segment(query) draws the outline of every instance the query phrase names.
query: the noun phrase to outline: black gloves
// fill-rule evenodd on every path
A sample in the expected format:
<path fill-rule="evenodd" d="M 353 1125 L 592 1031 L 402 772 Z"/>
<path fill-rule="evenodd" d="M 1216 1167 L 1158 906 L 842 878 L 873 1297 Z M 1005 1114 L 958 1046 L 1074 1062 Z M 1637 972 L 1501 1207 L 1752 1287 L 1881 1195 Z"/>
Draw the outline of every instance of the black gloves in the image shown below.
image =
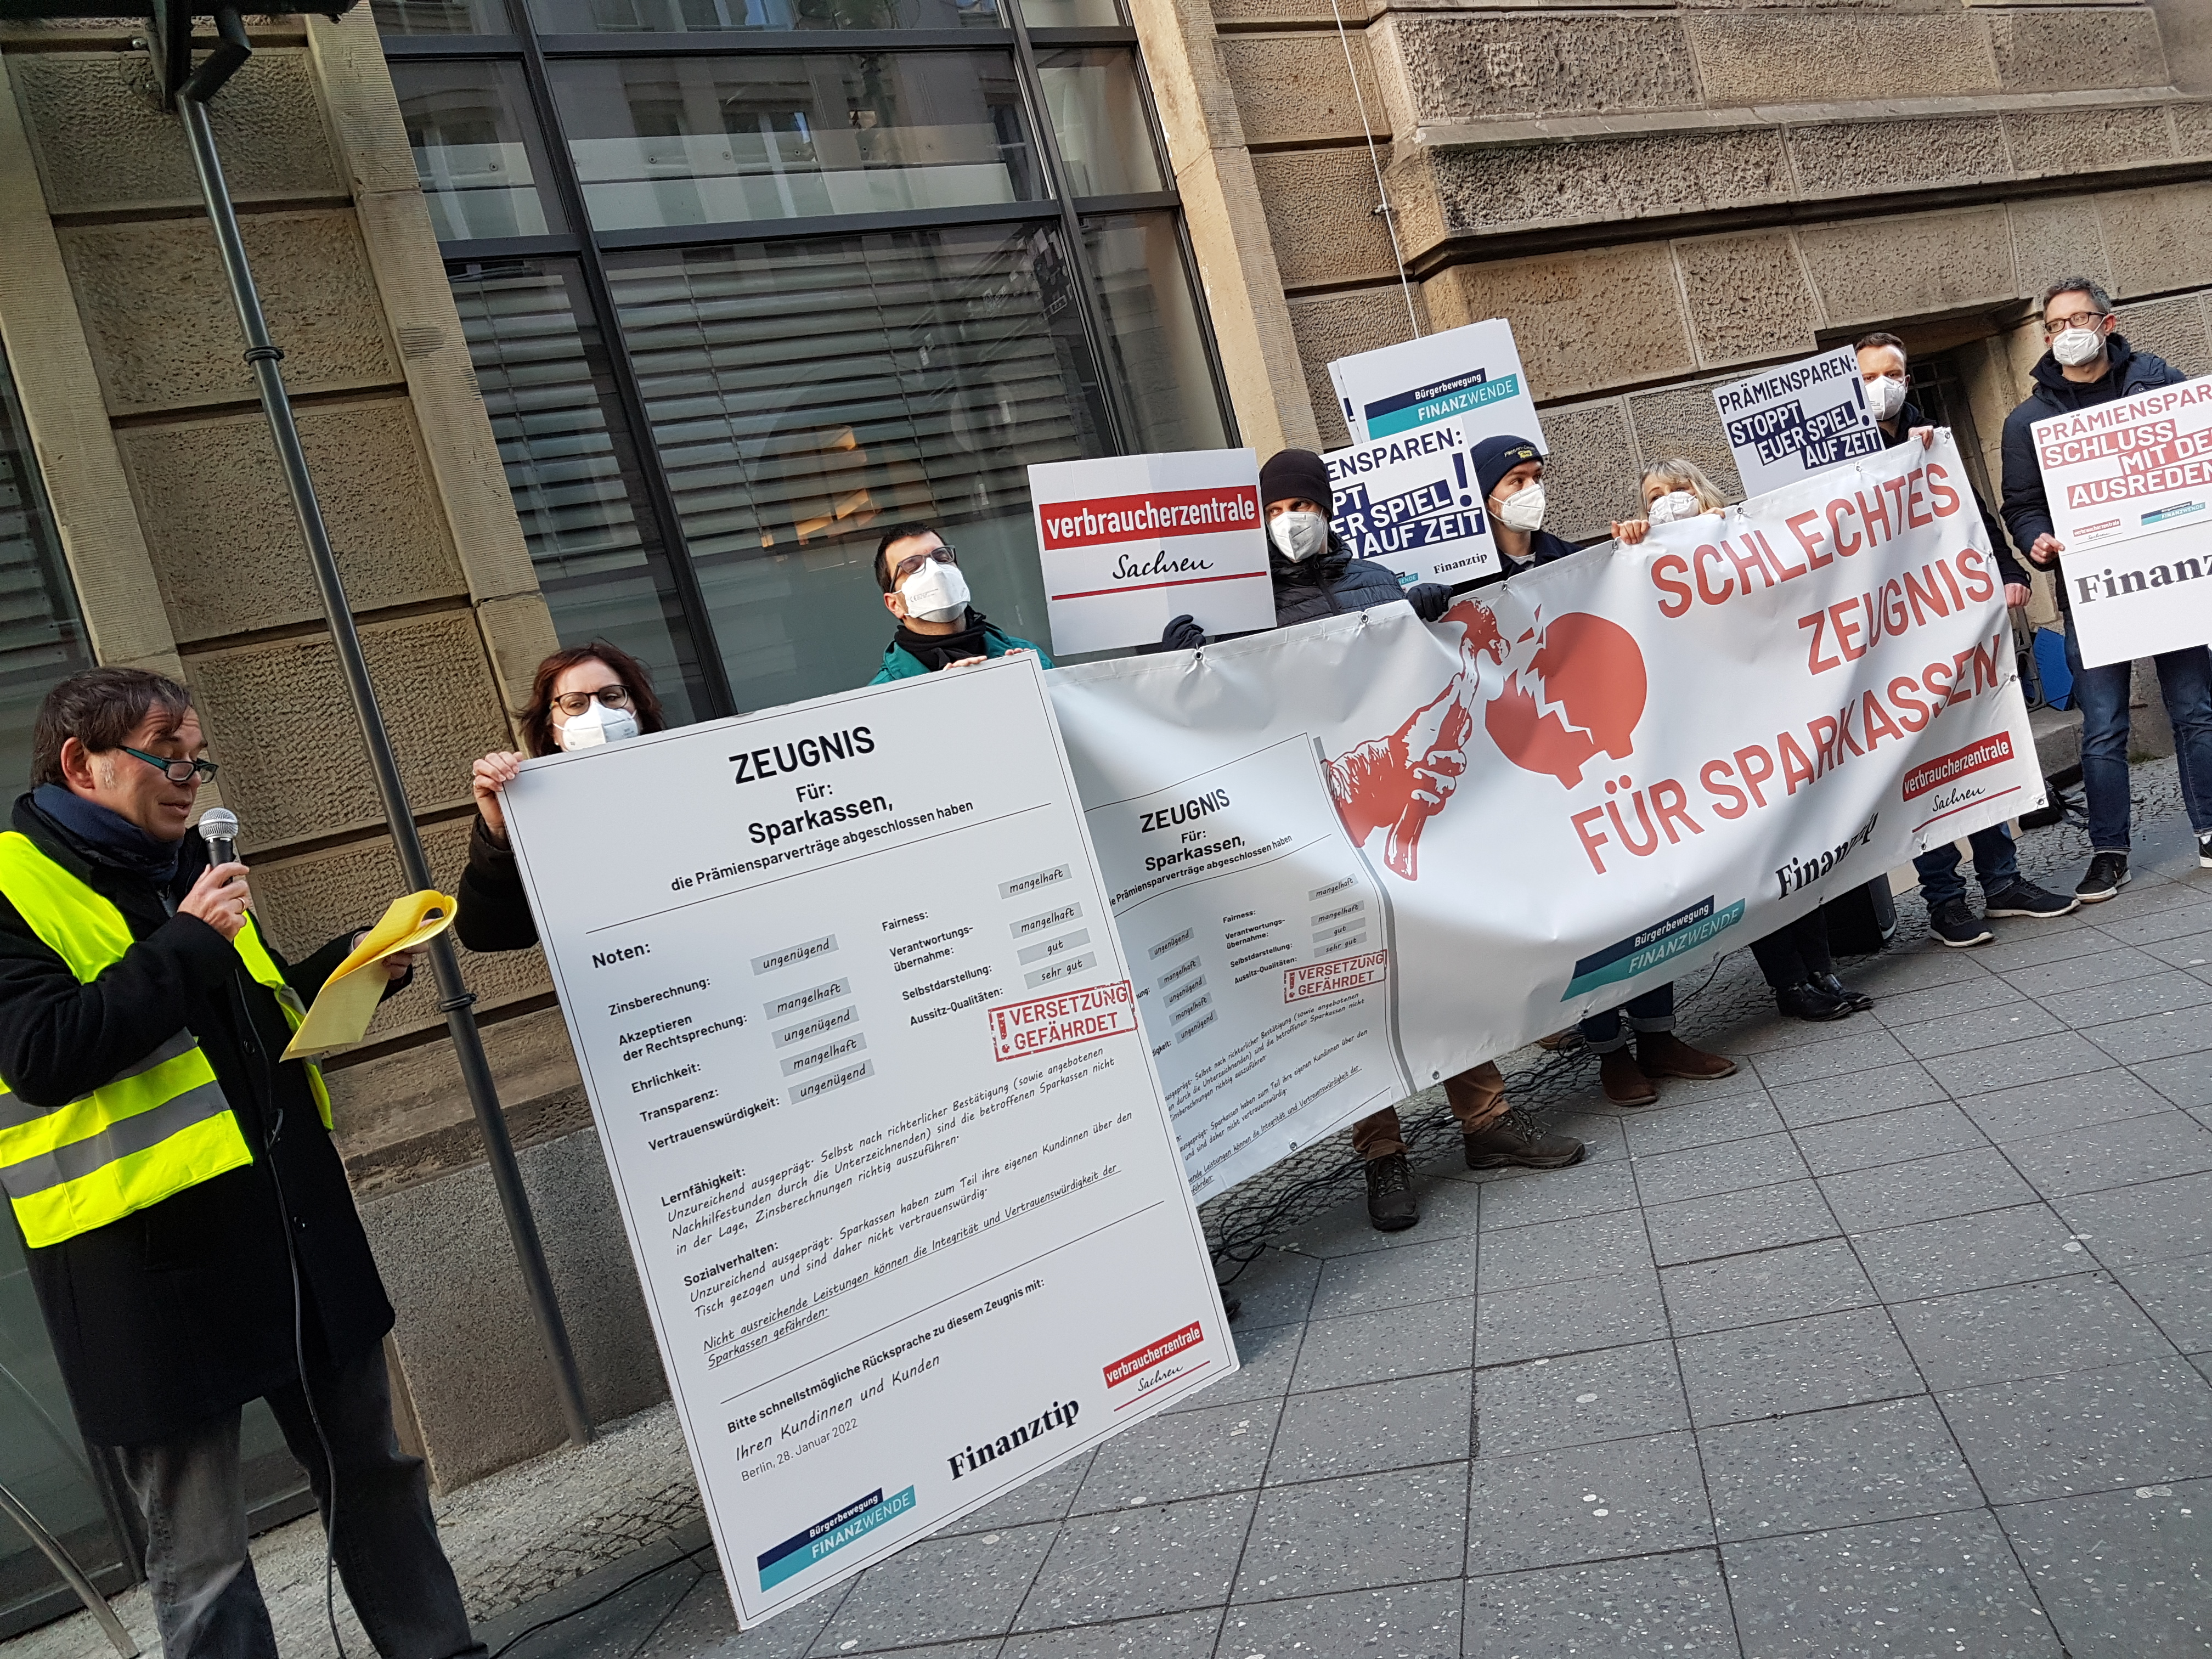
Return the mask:
<path fill-rule="evenodd" d="M 1195 649 L 1206 644 L 1206 636 L 1192 615 L 1186 613 L 1170 619 L 1164 629 L 1161 641 L 1164 647 L 1172 649 Z"/>
<path fill-rule="evenodd" d="M 1435 623 L 1443 617 L 1451 603 L 1451 593 L 1448 585 L 1425 581 L 1406 590 L 1404 596 L 1418 617 L 1425 623 Z"/>

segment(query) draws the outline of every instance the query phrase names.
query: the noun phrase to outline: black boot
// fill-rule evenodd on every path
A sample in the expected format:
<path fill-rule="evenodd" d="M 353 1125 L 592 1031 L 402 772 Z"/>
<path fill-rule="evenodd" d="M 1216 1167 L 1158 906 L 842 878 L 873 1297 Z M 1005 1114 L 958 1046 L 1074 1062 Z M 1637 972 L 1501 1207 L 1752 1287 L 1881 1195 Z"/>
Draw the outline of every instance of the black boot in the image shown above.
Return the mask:
<path fill-rule="evenodd" d="M 1378 1231 L 1393 1232 L 1413 1227 L 1420 1217 L 1413 1193 L 1410 1169 L 1404 1152 L 1395 1152 L 1368 1161 L 1365 1165 L 1369 1212 L 1371 1224 Z"/>
<path fill-rule="evenodd" d="M 1869 995 L 1845 985 L 1833 971 L 1812 976 L 1811 983 L 1814 987 L 1845 1003 L 1854 1012 L 1869 1012 L 1875 1005 L 1875 1000 Z"/>
<path fill-rule="evenodd" d="M 1827 1022 L 1848 1018 L 1853 1007 L 1816 981 L 1776 988 L 1774 993 L 1778 1010 L 1783 1016 L 1814 1022 Z"/>

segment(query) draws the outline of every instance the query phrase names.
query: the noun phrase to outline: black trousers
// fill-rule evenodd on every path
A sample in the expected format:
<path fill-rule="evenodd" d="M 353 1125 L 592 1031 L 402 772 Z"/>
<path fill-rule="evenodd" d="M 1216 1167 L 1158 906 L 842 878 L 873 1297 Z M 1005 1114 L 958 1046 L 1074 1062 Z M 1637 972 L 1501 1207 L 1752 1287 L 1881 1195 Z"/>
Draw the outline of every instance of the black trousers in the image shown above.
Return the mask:
<path fill-rule="evenodd" d="M 381 1348 L 374 1347 L 342 1363 L 311 1360 L 312 1401 L 337 1467 L 336 1563 L 349 1598 L 382 1659 L 481 1659 L 486 1650 L 472 1639 L 459 1587 L 438 1537 L 422 1461 L 403 1452 L 393 1431 L 388 1381 Z M 276 1644 L 248 1552 L 240 1453 L 240 1413 L 234 1408 L 167 1440 L 120 1449 L 125 1474 L 148 1524 L 147 1571 L 166 1659 L 277 1659 Z M 332 1523 L 331 1480 L 306 1394 L 296 1382 L 267 1396 L 288 1444 L 308 1474 L 327 1529 Z"/>
<path fill-rule="evenodd" d="M 1752 944 L 1751 949 L 1770 987 L 1781 989 L 1833 971 L 1824 912 L 1817 906 L 1804 915 Z"/>

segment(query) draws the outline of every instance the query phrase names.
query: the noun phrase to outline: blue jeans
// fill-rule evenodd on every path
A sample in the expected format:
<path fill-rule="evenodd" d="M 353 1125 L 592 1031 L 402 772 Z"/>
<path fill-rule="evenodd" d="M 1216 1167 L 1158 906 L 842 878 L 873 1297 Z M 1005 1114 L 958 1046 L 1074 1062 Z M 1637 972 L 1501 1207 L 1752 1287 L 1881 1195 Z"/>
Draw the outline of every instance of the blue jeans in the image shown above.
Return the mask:
<path fill-rule="evenodd" d="M 2127 661 L 2085 669 L 2072 631 L 2066 635 L 2066 663 L 2075 676 L 2074 700 L 2083 714 L 2081 758 L 2093 853 L 2127 853 L 2130 848 L 2128 745 L 2132 667 Z M 2200 836 L 2212 830 L 2212 654 L 2201 646 L 2157 655 L 2154 659 L 2174 737 L 2182 796 L 2192 827 Z"/>
<path fill-rule="evenodd" d="M 1626 1046 L 1630 1032 L 1668 1032 L 1674 1027 L 1674 987 L 1672 981 L 1641 994 L 1621 1006 L 1582 1018 L 1578 1025 L 1589 1050 L 1601 1054 Z"/>
<path fill-rule="evenodd" d="M 2002 823 L 1973 833 L 1968 839 L 1978 878 L 1985 898 L 2003 891 L 2019 879 L 2016 848 L 2009 825 Z M 1931 909 L 1951 900 L 1964 898 L 1967 884 L 1960 872 L 1962 859 L 1954 842 L 1947 842 L 1916 857 L 1913 861 L 1920 883 L 1923 899 Z"/>

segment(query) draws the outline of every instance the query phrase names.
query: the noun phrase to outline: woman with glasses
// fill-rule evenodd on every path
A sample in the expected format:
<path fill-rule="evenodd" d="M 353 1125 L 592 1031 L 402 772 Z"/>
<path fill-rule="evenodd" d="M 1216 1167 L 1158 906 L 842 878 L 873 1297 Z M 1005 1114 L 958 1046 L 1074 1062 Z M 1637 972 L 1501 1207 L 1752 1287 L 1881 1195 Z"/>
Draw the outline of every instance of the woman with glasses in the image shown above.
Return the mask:
<path fill-rule="evenodd" d="M 664 729 L 663 710 L 643 665 L 627 653 L 602 641 L 557 651 L 542 662 L 534 677 L 529 702 L 519 716 L 529 757 L 588 748 Z M 455 931 L 468 949 L 482 951 L 518 950 L 537 944 L 538 934 L 507 831 L 499 793 L 518 775 L 525 754 L 495 750 L 474 763 L 472 779 L 477 816 L 471 830 L 468 864 L 459 889 Z"/>

